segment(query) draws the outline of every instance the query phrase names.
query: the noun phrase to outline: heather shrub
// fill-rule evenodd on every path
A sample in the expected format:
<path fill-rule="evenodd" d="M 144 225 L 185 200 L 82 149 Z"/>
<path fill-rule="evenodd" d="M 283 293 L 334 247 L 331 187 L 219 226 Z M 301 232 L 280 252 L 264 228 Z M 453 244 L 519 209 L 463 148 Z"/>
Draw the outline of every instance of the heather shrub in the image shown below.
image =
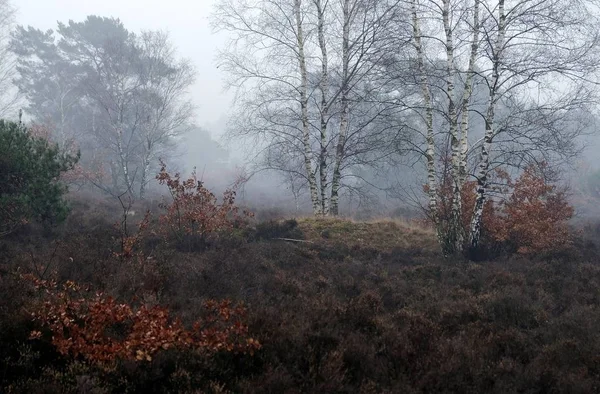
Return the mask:
<path fill-rule="evenodd" d="M 596 254 L 588 260 L 569 260 L 569 255 L 555 255 L 552 260 L 532 259 L 525 254 L 483 263 L 457 263 L 442 258 L 433 234 L 396 224 L 300 219 L 293 225 L 280 222 L 282 232 L 268 232 L 257 242 L 246 242 L 189 253 L 163 241 L 150 245 L 147 241 L 159 227 L 150 216 L 137 218 L 126 230 L 121 221 L 114 226 L 115 213 L 104 221 L 73 217 L 76 229 L 61 233 L 61 243 L 33 237 L 35 262 L 51 262 L 46 274 L 38 275 L 26 249 L 11 238 L 3 240 L 7 252 L 0 261 L 0 392 L 56 392 L 267 393 L 334 392 L 338 393 L 455 392 L 467 393 L 546 392 L 593 392 L 600 384 L 600 340 L 595 333 L 600 320 L 600 272 Z M 300 229 L 305 242 L 286 242 L 274 238 Z M 161 290 L 153 297 L 144 297 L 158 282 Z M 257 239 L 253 231 L 244 231 L 249 240 Z M 247 305 L 247 309 L 238 312 L 238 305 Z M 321 233 L 330 228 L 329 238 Z"/>
<path fill-rule="evenodd" d="M 278 238 L 282 238 L 303 239 L 304 236 L 302 232 L 298 227 L 298 222 L 294 219 L 288 219 L 290 220 L 278 221 L 273 220 L 262 222 L 257 224 L 254 234 L 253 234 L 256 239 L 263 240 Z"/>

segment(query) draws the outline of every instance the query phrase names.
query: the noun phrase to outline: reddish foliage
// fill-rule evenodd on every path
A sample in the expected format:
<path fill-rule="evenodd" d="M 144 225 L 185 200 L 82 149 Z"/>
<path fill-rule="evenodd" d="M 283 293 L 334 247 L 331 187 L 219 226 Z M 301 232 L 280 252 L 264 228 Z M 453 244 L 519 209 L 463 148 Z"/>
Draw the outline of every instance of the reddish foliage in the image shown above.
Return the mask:
<path fill-rule="evenodd" d="M 508 200 L 501 202 L 499 206 L 500 214 L 488 227 L 491 236 L 498 242 L 507 242 L 517 248 L 517 252 L 521 254 L 531 254 L 544 253 L 561 250 L 571 244 L 567 223 L 573 215 L 574 209 L 570 206 L 564 191 L 558 190 L 556 186 L 548 183 L 540 169 L 529 165 L 514 183 L 508 178 L 508 185 L 513 190 Z"/>
<path fill-rule="evenodd" d="M 165 236 L 173 235 L 180 243 L 185 236 L 195 236 L 204 241 L 210 235 L 230 231 L 237 224 L 241 223 L 247 218 L 252 216 L 251 212 L 244 211 L 240 212 L 239 208 L 235 205 L 236 190 L 227 189 L 224 193 L 220 203 L 215 195 L 204 186 L 203 182 L 198 180 L 195 171 L 187 180 L 182 180 L 179 173 L 172 175 L 167 172 L 165 163 L 161 161 L 161 168 L 157 178 L 160 184 L 168 187 L 172 199 L 171 203 L 163 203 L 162 206 L 167 212 L 159 218 Z"/>
<path fill-rule="evenodd" d="M 514 182 L 506 171 L 499 170 L 495 172 L 484 208 L 483 217 L 483 235 L 488 243 L 505 246 L 520 254 L 529 255 L 564 250 L 571 243 L 567 222 L 573 215 L 574 211 L 567 199 L 565 191 L 558 190 L 556 185 L 549 183 L 544 175 L 548 170 L 547 165 L 543 163 L 537 167 L 528 166 Z M 439 191 L 438 219 L 443 230 L 446 230 L 450 222 L 452 202 L 452 186 L 449 177 L 445 177 Z M 468 233 L 475 204 L 477 181 L 470 181 L 465 183 L 461 192 L 463 232 Z"/>
<path fill-rule="evenodd" d="M 426 211 L 426 221 L 429 225 L 437 230 L 438 235 L 438 239 L 442 244 L 443 252 L 454 253 L 453 229 L 452 216 L 453 194 L 454 183 L 450 165 L 450 157 L 448 157 L 442 161 L 441 176 L 441 180 L 439 183 L 437 193 L 437 209 L 434 215 L 428 208 Z M 469 231 L 474 209 L 476 198 L 475 189 L 476 191 L 477 181 L 466 181 L 463 185 L 461 191 L 461 214 L 459 226 L 465 243 L 464 250 L 468 249 L 467 245 L 469 236 Z M 483 215 L 484 228 L 487 224 L 493 223 L 496 219 L 496 208 L 493 200 L 488 198 L 484 206 Z M 508 191 L 496 186 L 492 190 L 497 193 L 507 192 Z M 496 174 L 497 178 L 502 179 L 506 174 L 497 170 Z M 429 193 L 429 186 L 424 184 L 423 189 L 424 193 Z"/>
<path fill-rule="evenodd" d="M 138 228 L 135 234 L 129 234 L 128 228 L 127 211 L 126 211 L 121 222 L 114 225 L 119 230 L 120 240 L 119 238 L 120 246 L 120 251 L 114 252 L 114 256 L 123 261 L 127 261 L 132 259 L 135 257 L 140 258 L 144 258 L 140 248 L 142 242 L 150 223 L 150 211 L 146 212 L 142 221 L 138 224 Z"/>
<path fill-rule="evenodd" d="M 99 293 L 90 296 L 90 291 L 72 281 L 68 281 L 59 287 L 56 281 L 40 280 L 24 274 L 23 278 L 42 291 L 45 300 L 32 311 L 33 319 L 50 332 L 52 343 L 61 354 L 76 357 L 82 357 L 88 361 L 106 367 L 112 366 L 116 360 L 150 361 L 157 352 L 171 348 L 194 349 L 208 354 L 220 351 L 251 353 L 260 348 L 260 343 L 248 336 L 248 329 L 244 321 L 246 314 L 244 307 L 234 305 L 229 301 L 209 301 L 205 303 L 206 317 L 195 323 L 192 330 L 187 330 L 178 319 L 171 319 L 168 309 L 160 306 L 148 307 L 142 305 L 138 307 L 124 303 L 119 303 L 112 297 Z M 31 339 L 43 338 L 44 334 L 40 331 L 32 331 Z"/>

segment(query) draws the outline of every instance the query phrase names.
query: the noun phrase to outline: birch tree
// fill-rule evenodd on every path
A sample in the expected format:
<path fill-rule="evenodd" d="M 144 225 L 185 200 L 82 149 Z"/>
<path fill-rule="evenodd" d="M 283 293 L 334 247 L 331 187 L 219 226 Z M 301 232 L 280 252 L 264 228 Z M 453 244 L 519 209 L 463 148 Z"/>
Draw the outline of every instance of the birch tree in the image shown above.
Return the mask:
<path fill-rule="evenodd" d="M 462 211 L 462 189 L 467 177 L 467 163 L 469 132 L 469 117 L 471 109 L 471 96 L 479 45 L 479 0 L 467 1 L 426 1 L 410 0 L 412 35 L 418 80 L 421 92 L 421 103 L 412 104 L 415 111 L 423 116 L 425 149 L 421 151 L 425 159 L 427 175 L 428 212 L 435 226 L 444 254 L 460 253 L 464 243 L 464 230 L 461 223 Z M 450 199 L 450 212 L 440 213 L 440 193 L 447 193 L 446 198 Z M 438 174 L 437 169 L 438 163 L 448 167 L 448 172 L 444 169 Z M 456 83 L 463 79 L 462 92 L 456 89 Z M 429 31 L 424 34 L 421 27 L 424 20 Z M 444 58 L 438 57 L 437 53 L 444 53 Z M 444 146 L 449 141 L 449 148 Z M 449 158 L 444 157 L 449 151 Z"/>
<path fill-rule="evenodd" d="M 417 0 L 412 0 L 411 7 L 411 13 L 413 32 L 414 45 L 416 53 L 417 67 L 422 94 L 423 104 L 425 110 L 426 146 L 425 156 L 426 160 L 427 175 L 428 207 L 431 214 L 434 225 L 438 234 L 438 238 L 442 244 L 442 239 L 443 235 L 439 221 L 437 206 L 438 193 L 437 190 L 437 180 L 435 156 L 435 144 L 433 122 L 433 105 L 429 82 L 425 66 L 425 56 L 422 41 L 422 36 L 420 24 L 420 19 L 417 9 Z"/>
<path fill-rule="evenodd" d="M 301 118 L 302 128 L 302 140 L 304 151 L 304 156 L 305 166 L 313 208 L 314 215 L 324 214 L 325 201 L 324 200 L 319 204 L 315 174 L 313 171 L 313 155 L 310 138 L 308 108 L 308 76 L 305 43 L 306 42 L 303 25 L 302 0 L 294 0 L 294 12 L 296 23 L 297 50 L 300 75 L 300 84 L 299 88 L 300 94 Z M 325 58 L 322 63 L 325 64 Z"/>
<path fill-rule="evenodd" d="M 293 146 L 296 156 L 288 158 L 290 162 L 301 160 L 303 164 L 302 176 L 308 187 L 313 211 L 316 215 L 322 212 L 315 172 L 312 127 L 309 117 L 309 102 L 312 92 L 309 88 L 309 72 L 307 62 L 307 37 L 313 32 L 306 25 L 306 3 L 301 0 L 271 1 L 241 1 L 227 0 L 219 3 L 213 15 L 213 28 L 226 31 L 232 36 L 227 48 L 220 55 L 220 68 L 228 73 L 227 87 L 236 89 L 236 114 L 229 133 L 236 138 L 254 139 L 258 151 L 266 152 L 277 146 Z M 268 169 L 285 170 L 274 166 L 280 163 L 267 161 L 261 164 Z"/>
<path fill-rule="evenodd" d="M 153 32 L 149 31 L 141 33 L 140 42 L 142 57 L 142 83 L 140 89 L 136 94 L 136 105 L 145 118 L 141 122 L 138 137 L 140 141 L 139 166 L 141 172 L 138 197 L 143 200 L 151 177 L 152 163 L 158 163 L 159 155 L 166 155 L 165 149 L 171 149 L 175 139 L 189 130 L 194 108 L 187 95 L 188 89 L 193 83 L 195 79 L 195 70 L 188 60 L 177 60 L 173 46 L 169 41 L 168 35 L 162 32 Z"/>
<path fill-rule="evenodd" d="M 314 0 L 317 17 L 317 27 L 318 41 L 321 54 L 321 76 L 319 86 L 321 97 L 321 101 L 319 110 L 320 114 L 320 137 L 319 166 L 320 182 L 321 204 L 320 210 L 324 213 L 328 211 L 327 182 L 328 182 L 327 171 L 327 147 L 327 132 L 330 102 L 329 97 L 330 86 L 329 83 L 329 69 L 327 49 L 327 43 L 325 37 L 326 19 L 327 7 L 330 1 Z M 331 204 L 332 213 L 337 214 L 334 205 L 333 190 Z M 332 187 L 332 191 L 335 184 L 335 179 Z M 291 184 L 294 184 L 292 180 Z"/>
<path fill-rule="evenodd" d="M 498 0 L 498 11 L 496 41 L 491 49 L 492 51 L 492 71 L 491 80 L 488 86 L 489 90 L 489 101 L 485 117 L 485 132 L 481 146 L 481 155 L 477 175 L 477 195 L 470 232 L 470 242 L 472 248 L 476 248 L 481 234 L 481 230 L 483 210 L 486 197 L 487 178 L 488 174 L 491 147 L 494 134 L 494 128 L 495 109 L 497 100 L 498 86 L 500 78 L 500 69 L 502 57 L 502 50 L 505 46 L 506 34 L 506 27 L 505 0 Z"/>
<path fill-rule="evenodd" d="M 232 138 L 248 138 L 256 143 L 252 156 L 258 170 L 270 169 L 285 173 L 295 168 L 292 174 L 305 180 L 315 215 L 338 215 L 340 191 L 349 185 L 347 181 L 359 164 L 365 165 L 378 159 L 374 152 L 390 145 L 382 143 L 384 134 L 391 131 L 385 126 L 375 131 L 376 118 L 380 118 L 387 110 L 384 104 L 373 98 L 377 93 L 369 79 L 374 65 L 384 52 L 376 43 L 381 42 L 395 6 L 389 1 L 344 0 L 340 2 L 331 0 L 286 1 L 255 0 L 251 1 L 227 0 L 219 3 L 214 14 L 213 22 L 215 29 L 227 31 L 231 39 L 229 45 L 220 55 L 220 66 L 228 75 L 228 86 L 236 90 L 235 114 L 230 129 Z M 287 153 L 290 164 L 301 158 L 304 164 L 302 173 L 297 173 L 298 166 L 284 164 L 276 150 Z"/>
<path fill-rule="evenodd" d="M 599 39 L 596 27 L 598 23 L 598 3 L 594 1 L 512 1 L 499 0 L 485 3 L 487 15 L 483 30 L 486 49 L 480 67 L 488 92 L 488 102 L 484 117 L 485 129 L 479 155 L 476 174 L 477 187 L 476 202 L 470 229 L 470 248 L 477 248 L 481 236 L 482 212 L 487 197 L 489 172 L 500 165 L 506 164 L 519 166 L 541 158 L 569 161 L 578 153 L 577 138 L 585 129 L 585 123 L 597 101 L 596 91 L 597 81 L 595 73 L 598 62 Z M 505 113 L 498 118 L 498 112 L 503 106 Z"/>
<path fill-rule="evenodd" d="M 464 247 L 477 248 L 481 235 L 483 206 L 490 195 L 489 174 L 499 168 L 517 171 L 535 162 L 549 162 L 557 165 L 569 162 L 578 152 L 577 138 L 587 130 L 593 106 L 596 102 L 596 73 L 598 38 L 593 26 L 597 24 L 598 10 L 596 1 L 546 1 L 466 0 L 410 1 L 411 21 L 414 55 L 421 94 L 420 100 L 402 103 L 421 117 L 424 140 L 413 150 L 423 155 L 427 174 L 428 210 L 436 227 L 445 255 L 461 253 Z M 476 182 L 476 202 L 468 230 L 462 226 L 464 185 L 471 180 Z M 450 199 L 450 212 L 441 212 L 440 198 Z M 436 174 L 436 168 L 449 168 Z M 405 82 L 411 79 L 403 76 Z"/>
<path fill-rule="evenodd" d="M 351 7 L 351 0 L 342 0 L 342 50 L 341 59 L 342 65 L 340 101 L 341 108 L 339 130 L 338 140 L 336 145 L 335 160 L 332 183 L 331 197 L 332 213 L 338 215 L 339 195 L 340 181 L 341 173 L 340 168 L 342 161 L 348 130 L 349 124 L 349 85 L 351 81 L 349 81 L 350 53 L 350 29 L 354 16 Z"/>

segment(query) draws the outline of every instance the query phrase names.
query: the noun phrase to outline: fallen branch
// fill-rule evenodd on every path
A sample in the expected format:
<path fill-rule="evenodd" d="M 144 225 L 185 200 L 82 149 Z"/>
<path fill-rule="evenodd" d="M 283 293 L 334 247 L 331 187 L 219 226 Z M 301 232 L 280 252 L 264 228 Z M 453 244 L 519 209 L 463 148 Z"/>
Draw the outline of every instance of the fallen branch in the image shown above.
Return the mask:
<path fill-rule="evenodd" d="M 285 238 L 275 238 L 273 239 L 286 241 L 290 242 L 307 243 L 315 243 L 311 241 L 297 239 Z"/>

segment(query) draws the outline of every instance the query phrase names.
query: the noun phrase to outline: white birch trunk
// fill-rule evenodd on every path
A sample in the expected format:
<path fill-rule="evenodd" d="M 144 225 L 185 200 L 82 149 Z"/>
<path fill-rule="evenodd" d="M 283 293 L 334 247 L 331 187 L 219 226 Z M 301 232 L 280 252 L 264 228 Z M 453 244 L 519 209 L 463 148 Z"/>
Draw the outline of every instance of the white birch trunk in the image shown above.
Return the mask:
<path fill-rule="evenodd" d="M 342 48 L 342 80 L 341 103 L 340 128 L 336 149 L 334 169 L 332 178 L 331 197 L 331 202 L 330 213 L 337 216 L 339 213 L 339 191 L 341 184 L 341 165 L 343 160 L 346 138 L 348 130 L 349 105 L 348 101 L 349 89 L 349 63 L 350 59 L 349 46 L 350 24 L 350 0 L 343 0 L 343 25 Z"/>
<path fill-rule="evenodd" d="M 493 55 L 493 64 L 492 79 L 490 82 L 490 88 L 488 107 L 486 112 L 484 140 L 482 144 L 480 160 L 477 173 L 477 180 L 476 201 L 472 218 L 470 232 L 470 243 L 472 249 L 476 249 L 478 245 L 481 235 L 483 211 L 486 199 L 486 191 L 488 184 L 488 174 L 490 159 L 490 154 L 494 133 L 494 120 L 500 69 L 503 48 L 505 44 L 505 27 L 506 19 L 504 7 L 505 0 L 498 0 L 498 33 Z"/>
<path fill-rule="evenodd" d="M 329 108 L 328 95 L 329 84 L 328 71 L 328 60 L 327 49 L 325 39 L 325 23 L 324 19 L 325 13 L 321 0 L 315 0 L 315 4 L 317 8 L 318 18 L 318 39 L 322 57 L 322 72 L 320 84 L 321 97 L 320 120 L 320 151 L 319 162 L 320 182 L 321 204 L 321 210 L 323 215 L 328 214 L 327 198 L 326 194 L 327 190 L 327 120 Z"/>
<path fill-rule="evenodd" d="M 128 193 L 131 195 L 133 194 L 131 188 L 132 186 L 128 169 L 127 157 L 124 151 L 123 142 L 123 134 L 122 125 L 117 126 L 117 146 L 119 157 L 120 163 L 127 189 Z"/>
<path fill-rule="evenodd" d="M 425 109 L 426 141 L 427 146 L 426 151 L 427 172 L 428 202 L 429 212 L 436 228 L 439 241 L 442 242 L 442 236 L 439 224 L 437 200 L 437 178 L 435 164 L 435 146 L 433 126 L 433 111 L 431 95 L 427 76 L 424 64 L 424 56 L 421 38 L 421 33 L 419 21 L 417 14 L 416 0 L 412 0 L 411 6 L 412 10 L 413 34 L 414 44 L 417 55 L 417 64 L 420 77 L 420 82 Z"/>
<path fill-rule="evenodd" d="M 147 146 L 147 152 L 145 152 L 143 161 L 142 165 L 141 184 L 140 182 L 139 197 L 142 201 L 145 197 L 145 193 L 147 188 L 148 182 L 149 184 L 148 174 L 150 170 L 150 158 L 151 146 Z"/>
<path fill-rule="evenodd" d="M 300 93 L 301 115 L 302 128 L 304 152 L 305 168 L 307 175 L 314 215 L 322 214 L 320 206 L 315 174 L 312 167 L 312 150 L 310 144 L 310 139 L 308 113 L 307 73 L 302 22 L 301 8 L 302 0 L 295 0 L 294 5 L 294 9 L 296 22 L 297 34 L 298 58 L 301 82 L 299 87 Z"/>
<path fill-rule="evenodd" d="M 443 6 L 442 17 L 445 35 L 446 63 L 446 94 L 448 102 L 448 114 L 449 130 L 451 145 L 451 176 L 452 194 L 451 198 L 452 204 L 450 222 L 447 230 L 445 246 L 448 254 L 454 254 L 462 251 L 464 239 L 461 221 L 462 204 L 461 189 L 459 182 L 460 152 L 460 141 L 458 133 L 458 123 L 455 100 L 455 92 L 454 82 L 456 71 L 454 59 L 454 45 L 452 28 L 450 18 L 450 0 L 442 0 Z"/>
<path fill-rule="evenodd" d="M 467 178 L 467 156 L 469 148 L 468 140 L 469 126 L 469 104 L 473 89 L 473 85 L 474 71 L 476 59 L 479 49 L 479 6 L 480 0 L 474 0 L 473 31 L 470 55 L 466 79 L 464 84 L 462 101 L 461 106 L 461 141 L 459 175 L 459 179 L 461 190 Z"/>

